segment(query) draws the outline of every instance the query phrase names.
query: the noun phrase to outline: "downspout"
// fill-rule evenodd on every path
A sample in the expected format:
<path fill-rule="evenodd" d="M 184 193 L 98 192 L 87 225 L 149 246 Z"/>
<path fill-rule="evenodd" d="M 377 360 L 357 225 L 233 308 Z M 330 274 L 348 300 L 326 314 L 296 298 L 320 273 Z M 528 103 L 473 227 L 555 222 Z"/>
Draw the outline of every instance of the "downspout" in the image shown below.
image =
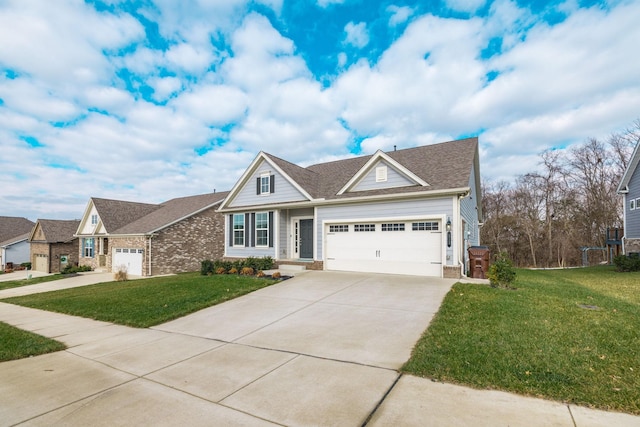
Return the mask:
<path fill-rule="evenodd" d="M 148 276 L 152 276 L 152 265 L 151 261 L 152 257 L 152 240 L 153 234 L 150 234 L 148 240 L 149 244 L 148 245 Z"/>

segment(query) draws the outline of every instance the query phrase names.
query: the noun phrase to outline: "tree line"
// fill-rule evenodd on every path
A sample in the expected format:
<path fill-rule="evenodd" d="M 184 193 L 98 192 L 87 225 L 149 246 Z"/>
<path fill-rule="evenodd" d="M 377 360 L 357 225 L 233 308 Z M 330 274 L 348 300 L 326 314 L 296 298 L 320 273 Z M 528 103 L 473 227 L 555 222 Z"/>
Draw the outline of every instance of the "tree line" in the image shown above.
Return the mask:
<path fill-rule="evenodd" d="M 493 254 L 505 251 L 516 266 L 541 268 L 577 266 L 582 265 L 584 252 L 590 264 L 607 261 L 607 251 L 592 248 L 604 248 L 606 244 L 606 233 L 608 228 L 623 228 L 623 210 L 622 197 L 617 194 L 617 188 L 626 169 L 634 148 L 640 141 L 640 118 L 626 130 L 611 135 L 605 140 L 590 138 L 583 143 L 565 150 L 547 150 L 539 154 L 539 170 L 516 176 L 514 183 L 502 182 L 482 182 L 484 224 L 481 229 L 481 242 L 490 248 Z"/>

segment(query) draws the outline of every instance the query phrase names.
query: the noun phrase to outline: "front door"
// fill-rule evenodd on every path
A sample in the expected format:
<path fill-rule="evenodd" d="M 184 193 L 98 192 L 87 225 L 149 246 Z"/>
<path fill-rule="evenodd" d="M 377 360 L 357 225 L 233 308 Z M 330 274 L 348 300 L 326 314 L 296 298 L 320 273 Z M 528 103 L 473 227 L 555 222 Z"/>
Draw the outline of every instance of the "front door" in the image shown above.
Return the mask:
<path fill-rule="evenodd" d="M 300 227 L 300 249 L 299 254 L 300 258 L 307 259 L 313 259 L 313 219 L 302 219 L 299 221 Z"/>

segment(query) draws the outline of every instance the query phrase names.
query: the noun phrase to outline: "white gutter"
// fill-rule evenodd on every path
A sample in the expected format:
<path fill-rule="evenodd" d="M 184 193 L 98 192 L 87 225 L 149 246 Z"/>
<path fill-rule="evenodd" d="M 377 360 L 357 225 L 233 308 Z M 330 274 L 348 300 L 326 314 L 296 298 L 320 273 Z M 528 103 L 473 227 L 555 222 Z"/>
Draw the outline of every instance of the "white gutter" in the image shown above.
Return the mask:
<path fill-rule="evenodd" d="M 462 187 L 458 188 L 416 192 L 404 193 L 389 195 L 389 194 L 370 196 L 364 196 L 348 198 L 330 199 L 314 199 L 309 201 L 286 203 L 279 203 L 260 205 L 241 206 L 229 208 L 220 209 L 216 211 L 225 213 L 245 211 L 255 209 L 287 209 L 303 207 L 310 207 L 351 204 L 371 201 L 372 202 L 384 200 L 388 200 L 392 201 L 406 199 L 413 199 L 420 196 L 427 197 L 448 196 L 455 195 L 466 196 L 470 191 L 470 187 Z"/>

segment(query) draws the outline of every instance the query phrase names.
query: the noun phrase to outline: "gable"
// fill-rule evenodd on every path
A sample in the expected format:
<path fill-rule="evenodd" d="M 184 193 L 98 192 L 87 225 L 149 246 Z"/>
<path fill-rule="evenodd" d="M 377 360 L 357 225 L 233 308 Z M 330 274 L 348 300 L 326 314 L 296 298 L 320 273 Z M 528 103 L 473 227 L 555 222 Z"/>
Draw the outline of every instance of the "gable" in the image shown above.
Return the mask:
<path fill-rule="evenodd" d="M 302 201 L 306 201 L 310 199 L 292 183 L 289 178 L 276 167 L 263 158 L 254 165 L 237 185 L 240 186 L 232 191 L 232 198 L 225 203 L 225 207 L 236 207 Z M 268 192 L 261 193 L 259 181 L 262 177 L 268 177 L 269 185 Z"/>
<path fill-rule="evenodd" d="M 363 185 L 360 190 L 355 190 L 359 184 L 364 182 L 364 187 L 368 190 L 375 190 L 413 186 L 418 186 L 429 187 L 428 183 L 405 167 L 399 162 L 383 152 L 378 150 L 352 177 L 342 188 L 337 194 L 341 195 L 345 193 L 356 191 L 362 191 Z M 395 181 L 388 184 L 389 173 L 389 169 L 393 169 L 392 177 Z"/>
<path fill-rule="evenodd" d="M 349 191 L 353 192 L 358 191 L 364 191 L 389 188 L 393 188 L 411 186 L 415 186 L 416 182 L 410 179 L 405 175 L 401 173 L 386 161 L 381 160 L 374 163 L 370 168 L 369 172 L 364 175 Z"/>
<path fill-rule="evenodd" d="M 89 235 L 106 234 L 106 231 L 96 207 L 92 200 L 86 210 L 79 227 L 77 234 L 82 235 Z"/>
<path fill-rule="evenodd" d="M 31 234 L 29 238 L 29 241 L 46 241 L 46 239 L 44 231 L 42 227 L 42 224 L 38 221 Z"/>

